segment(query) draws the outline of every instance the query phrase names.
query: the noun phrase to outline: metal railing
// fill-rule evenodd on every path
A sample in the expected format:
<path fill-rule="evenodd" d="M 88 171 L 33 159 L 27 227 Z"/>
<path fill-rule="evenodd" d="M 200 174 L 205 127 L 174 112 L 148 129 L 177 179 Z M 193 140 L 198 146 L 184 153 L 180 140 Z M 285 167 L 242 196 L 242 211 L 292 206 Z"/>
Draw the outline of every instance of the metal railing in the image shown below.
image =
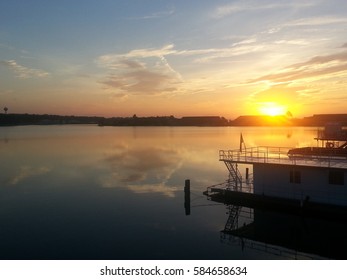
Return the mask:
<path fill-rule="evenodd" d="M 242 161 L 267 162 L 270 160 L 288 160 L 288 156 L 287 154 L 290 148 L 278 147 L 261 146 L 257 147 L 246 148 L 242 150 L 219 150 L 219 159 L 225 161 L 225 160 L 238 161 Z"/>
<path fill-rule="evenodd" d="M 347 159 L 342 157 L 312 155 L 306 156 L 289 156 L 288 151 L 292 148 L 284 147 L 279 147 L 261 146 L 257 147 L 246 148 L 241 150 L 219 150 L 219 161 L 228 161 L 238 163 L 246 163 L 250 164 L 255 163 L 270 163 L 275 164 L 298 165 L 309 166 L 343 168 L 347 168 Z"/>

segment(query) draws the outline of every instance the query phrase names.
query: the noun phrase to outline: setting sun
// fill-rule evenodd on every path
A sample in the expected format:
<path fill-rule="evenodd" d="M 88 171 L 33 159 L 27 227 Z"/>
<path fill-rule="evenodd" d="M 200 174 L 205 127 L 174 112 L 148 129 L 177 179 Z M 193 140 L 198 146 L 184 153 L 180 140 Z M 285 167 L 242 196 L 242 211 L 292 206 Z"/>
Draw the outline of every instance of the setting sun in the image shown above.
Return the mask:
<path fill-rule="evenodd" d="M 284 115 L 286 114 L 287 109 L 285 106 L 278 104 L 274 102 L 268 102 L 261 105 L 258 110 L 263 115 L 273 116 Z"/>

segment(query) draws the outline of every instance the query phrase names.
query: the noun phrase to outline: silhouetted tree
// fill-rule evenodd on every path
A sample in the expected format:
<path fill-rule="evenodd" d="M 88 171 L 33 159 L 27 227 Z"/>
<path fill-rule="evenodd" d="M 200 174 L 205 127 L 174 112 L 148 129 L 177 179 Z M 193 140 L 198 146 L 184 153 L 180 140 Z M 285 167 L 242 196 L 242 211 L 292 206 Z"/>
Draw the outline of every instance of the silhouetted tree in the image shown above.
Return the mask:
<path fill-rule="evenodd" d="M 8 108 L 6 107 L 4 107 L 5 114 L 7 114 Z"/>

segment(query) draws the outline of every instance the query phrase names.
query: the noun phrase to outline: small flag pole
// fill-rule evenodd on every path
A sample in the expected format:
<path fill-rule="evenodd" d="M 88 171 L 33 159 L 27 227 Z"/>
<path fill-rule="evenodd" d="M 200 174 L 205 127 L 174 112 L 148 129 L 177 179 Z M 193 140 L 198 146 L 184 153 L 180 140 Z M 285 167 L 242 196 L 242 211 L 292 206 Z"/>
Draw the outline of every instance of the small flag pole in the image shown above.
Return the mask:
<path fill-rule="evenodd" d="M 242 146 L 244 146 L 246 150 L 246 148 L 245 143 L 243 137 L 242 132 L 240 135 L 240 152 L 242 152 Z"/>

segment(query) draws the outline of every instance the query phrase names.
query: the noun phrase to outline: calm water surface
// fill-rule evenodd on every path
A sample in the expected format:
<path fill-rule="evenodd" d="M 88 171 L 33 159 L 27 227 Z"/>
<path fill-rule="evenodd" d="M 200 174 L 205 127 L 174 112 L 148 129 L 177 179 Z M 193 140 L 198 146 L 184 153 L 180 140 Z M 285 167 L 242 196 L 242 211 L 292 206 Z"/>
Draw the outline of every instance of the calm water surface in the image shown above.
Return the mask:
<path fill-rule="evenodd" d="M 223 182 L 227 177 L 227 169 L 218 159 L 218 149 L 238 149 L 241 132 L 248 147 L 263 145 L 290 147 L 315 144 L 316 128 L 226 128 L 172 127 L 102 127 L 86 125 L 67 125 L 63 126 L 24 126 L 0 128 L 0 259 L 267 259 L 296 257 L 294 252 L 274 254 L 262 249 L 255 249 L 220 235 L 231 211 L 227 206 L 209 201 L 201 194 L 208 186 Z M 191 215 L 185 215 L 183 187 L 185 179 L 191 179 Z M 249 218 L 247 213 L 238 219 L 240 223 L 248 222 Z M 273 223 L 268 223 L 265 227 L 272 228 Z"/>

